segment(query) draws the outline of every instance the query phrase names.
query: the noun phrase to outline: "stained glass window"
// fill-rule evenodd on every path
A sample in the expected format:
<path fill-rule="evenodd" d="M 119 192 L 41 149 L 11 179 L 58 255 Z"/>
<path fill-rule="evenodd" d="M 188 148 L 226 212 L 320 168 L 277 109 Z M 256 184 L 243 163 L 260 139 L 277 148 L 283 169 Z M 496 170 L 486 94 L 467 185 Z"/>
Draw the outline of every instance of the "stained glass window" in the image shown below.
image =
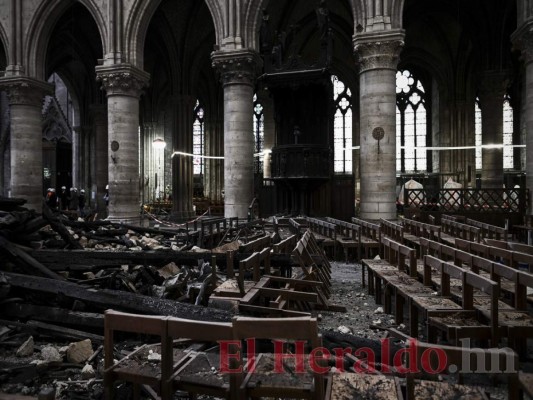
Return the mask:
<path fill-rule="evenodd" d="M 397 71 L 396 78 L 396 92 L 397 96 L 396 109 L 396 169 L 400 172 L 404 172 L 427 171 L 427 151 L 425 148 L 427 145 L 427 117 L 425 101 L 425 90 L 421 82 L 417 79 L 407 70 Z"/>
<path fill-rule="evenodd" d="M 503 103 L 503 165 L 504 169 L 514 169 L 514 159 L 513 155 L 514 151 L 512 146 L 513 144 L 513 109 L 510 103 L 510 99 L 508 95 L 505 95 Z"/>
<path fill-rule="evenodd" d="M 332 79 L 335 106 L 334 127 L 334 172 L 339 173 L 348 174 L 352 173 L 352 105 L 351 90 L 333 74 Z"/>
<path fill-rule="evenodd" d="M 193 137 L 193 174 L 204 174 L 204 147 L 205 143 L 204 126 L 204 110 L 201 106 L 199 101 L 197 100 L 194 110 Z"/>
<path fill-rule="evenodd" d="M 254 173 L 263 173 L 263 160 L 264 158 L 262 152 L 263 152 L 264 136 L 264 120 L 263 107 L 258 100 L 256 95 L 254 95 L 253 100 L 254 109 L 253 122 L 253 128 L 255 144 L 254 147 L 254 152 L 256 153 L 254 159 Z"/>
<path fill-rule="evenodd" d="M 479 98 L 476 98 L 475 107 L 475 144 L 476 148 L 475 152 L 476 162 L 476 169 L 481 171 L 482 167 L 482 124 L 481 109 L 479 105 Z"/>

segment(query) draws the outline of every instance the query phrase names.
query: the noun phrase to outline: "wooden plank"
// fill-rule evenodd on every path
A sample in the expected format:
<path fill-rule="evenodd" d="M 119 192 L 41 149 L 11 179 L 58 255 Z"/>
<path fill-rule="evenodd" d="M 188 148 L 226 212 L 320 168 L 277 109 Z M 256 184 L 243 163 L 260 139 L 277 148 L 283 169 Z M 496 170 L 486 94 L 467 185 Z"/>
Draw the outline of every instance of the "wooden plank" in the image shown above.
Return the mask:
<path fill-rule="evenodd" d="M 60 294 L 68 298 L 75 299 L 88 303 L 102 310 L 113 308 L 119 310 L 144 314 L 166 315 L 197 320 L 216 321 L 225 322 L 231 320 L 232 314 L 226 311 L 177 302 L 172 300 L 162 299 L 126 292 L 110 290 L 101 290 L 87 289 L 74 283 L 59 281 L 43 278 L 6 272 L 5 275 L 9 284 L 15 287 L 58 295 Z"/>
<path fill-rule="evenodd" d="M 104 327 L 104 318 L 102 314 L 73 311 L 55 307 L 51 307 L 29 304 L 24 304 L 16 303 L 9 306 L 10 307 L 5 307 L 1 314 L 9 317 L 13 317 L 25 319 L 32 319 L 40 321 L 60 323 L 67 323 L 71 325 L 79 327 L 102 328 Z"/>
<path fill-rule="evenodd" d="M 47 333 L 55 337 L 60 337 L 68 339 L 81 340 L 89 339 L 94 342 L 102 343 L 105 341 L 103 336 L 90 333 L 78 330 L 68 328 L 61 326 L 46 323 L 38 321 L 31 320 L 27 322 L 27 326 L 33 328 L 41 333 Z"/>
<path fill-rule="evenodd" d="M 315 293 L 304 292 L 291 290 L 279 289 L 268 288 L 262 287 L 264 288 L 259 289 L 262 296 L 267 296 L 274 297 L 281 296 L 286 299 L 298 300 L 302 301 L 313 302 L 318 302 L 318 295 Z"/>
<path fill-rule="evenodd" d="M 0 236 L 0 249 L 4 249 L 5 251 L 13 262 L 18 265 L 25 269 L 27 269 L 23 267 L 29 267 L 33 271 L 35 271 L 44 276 L 51 279 L 58 280 L 64 280 L 64 278 L 58 275 L 51 271 L 45 266 L 39 262 L 29 255 L 17 245 L 7 241 L 4 237 Z"/>

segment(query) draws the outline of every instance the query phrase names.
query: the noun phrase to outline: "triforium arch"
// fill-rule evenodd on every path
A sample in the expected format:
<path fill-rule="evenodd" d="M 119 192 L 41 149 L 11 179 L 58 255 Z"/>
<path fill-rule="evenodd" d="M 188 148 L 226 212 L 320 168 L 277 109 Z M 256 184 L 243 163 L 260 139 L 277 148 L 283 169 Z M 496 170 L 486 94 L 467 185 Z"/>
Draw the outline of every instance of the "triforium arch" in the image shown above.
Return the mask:
<path fill-rule="evenodd" d="M 27 74 L 38 79 L 45 79 L 45 65 L 46 51 L 48 47 L 48 43 L 56 23 L 66 10 L 72 6 L 73 2 L 67 2 L 63 0 L 52 0 L 48 1 L 42 1 L 34 14 L 29 26 L 28 33 L 24 42 L 24 54 L 23 62 L 27 69 Z M 101 9 L 97 5 L 94 0 L 76 0 L 87 9 L 94 20 L 99 32 L 103 53 L 106 54 L 106 41 L 104 40 L 108 35 L 104 16 Z"/>

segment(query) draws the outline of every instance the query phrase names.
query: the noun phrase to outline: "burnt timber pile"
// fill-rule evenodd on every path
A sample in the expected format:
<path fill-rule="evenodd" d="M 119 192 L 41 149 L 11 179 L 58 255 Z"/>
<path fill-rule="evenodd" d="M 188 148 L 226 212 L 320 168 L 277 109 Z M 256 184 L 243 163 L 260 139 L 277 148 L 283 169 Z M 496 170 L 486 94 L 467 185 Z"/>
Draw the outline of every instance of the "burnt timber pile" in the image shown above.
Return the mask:
<path fill-rule="evenodd" d="M 20 384 L 44 375 L 45 370 L 58 369 L 57 375 L 67 381 L 69 367 L 80 373 L 84 363 L 71 363 L 66 355 L 39 360 L 39 367 L 22 365 L 27 358 L 49 347 L 34 344 L 34 339 L 72 343 L 91 341 L 83 362 L 92 364 L 97 371 L 104 339 L 104 310 L 111 309 L 143 315 L 154 315 L 220 323 L 230 322 L 235 314 L 267 316 L 309 316 L 314 309 L 344 310 L 328 303 L 330 266 L 326 258 L 313 261 L 313 255 L 301 251 L 297 259 L 290 256 L 296 244 L 296 237 L 286 228 L 266 230 L 264 221 L 239 224 L 219 218 L 198 221 L 177 229 L 156 229 L 99 221 L 75 220 L 46 208 L 42 215 L 26 209 L 22 200 L 1 198 L 0 203 L 0 291 L 0 342 L 6 356 L 1 366 L 0 383 L 12 383 L 20 389 Z M 302 269 L 302 273 L 292 273 L 292 267 L 300 268 L 304 256 L 311 264 Z M 16 351 L 20 357 L 11 359 L 6 355 Z M 97 372 L 91 379 L 101 383 Z M 71 387 L 65 383 L 68 394 Z"/>
<path fill-rule="evenodd" d="M 134 397 L 172 399 L 174 393 L 185 396 L 198 394 L 237 399 L 243 396 L 291 398 L 374 398 L 417 398 L 431 392 L 443 398 L 485 398 L 485 392 L 474 387 L 444 382 L 427 381 L 428 376 L 392 369 L 392 373 L 381 373 L 395 363 L 379 341 L 318 328 L 317 318 L 323 310 L 343 312 L 347 309 L 332 302 L 332 267 L 326 253 L 333 257 L 341 247 L 346 261 L 355 252 L 369 273 L 369 294 L 375 296 L 379 305 L 383 293 L 386 313 L 391 311 L 390 301 L 394 298 L 397 324 L 403 321 L 399 306 L 404 292 L 397 290 L 391 296 L 390 289 L 408 281 L 395 272 L 413 270 L 414 251 L 389 239 L 396 227 L 386 222 L 375 224 L 355 219 L 350 223 L 332 219 L 294 218 L 239 223 L 219 218 L 204 219 L 173 228 L 146 228 L 101 221 L 74 220 L 46 209 L 41 216 L 23 208 L 23 201 L 0 198 L 0 391 L 36 395 L 40 398 L 76 399 L 129 398 Z M 282 364 L 285 373 L 271 374 L 278 352 L 272 338 L 306 341 L 312 348 L 323 348 L 333 356 L 316 360 L 323 372 L 311 367 L 297 372 L 290 358 Z M 257 337 L 257 371 L 227 374 L 220 370 L 223 352 L 214 351 L 213 343 L 228 340 L 244 340 Z M 386 337 L 394 339 L 386 344 L 393 356 L 403 349 L 410 337 L 419 337 L 412 319 L 408 328 L 378 327 Z M 420 363 L 425 351 L 446 353 L 449 364 L 460 365 L 465 349 L 420 342 L 415 358 Z M 487 350 L 487 357 L 500 368 L 516 358 L 515 352 Z M 507 376 L 510 396 L 516 395 L 519 382 L 526 389 L 528 377 L 512 371 Z M 385 260 L 373 263 L 368 257 L 378 253 L 381 244 Z M 406 235 L 406 240 L 418 240 L 418 246 L 428 246 L 426 239 Z M 379 372 L 376 376 L 352 372 L 371 368 Z M 385 276 L 389 283 L 382 291 L 378 285 Z M 241 359 L 229 365 L 239 371 Z M 295 352 L 297 348 L 291 347 L 282 351 Z M 400 277 L 398 282 L 386 277 Z"/>

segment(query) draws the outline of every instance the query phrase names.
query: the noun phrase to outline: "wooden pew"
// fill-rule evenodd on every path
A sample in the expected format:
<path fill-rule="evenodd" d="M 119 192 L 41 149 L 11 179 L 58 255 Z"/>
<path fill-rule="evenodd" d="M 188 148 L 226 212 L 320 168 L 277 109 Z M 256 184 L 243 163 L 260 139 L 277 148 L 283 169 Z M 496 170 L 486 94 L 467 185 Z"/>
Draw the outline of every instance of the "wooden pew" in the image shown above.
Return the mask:
<path fill-rule="evenodd" d="M 441 240 L 453 246 L 455 243 L 455 239 L 458 238 L 466 240 L 480 242 L 480 229 L 476 227 L 458 222 L 448 219 L 442 219 L 441 224 Z"/>
<path fill-rule="evenodd" d="M 337 237 L 337 231 L 335 225 L 326 221 L 314 218 L 306 217 L 308 228 L 312 231 L 316 241 L 323 250 L 332 249 L 333 253 L 333 259 L 337 258 L 336 257 Z"/>
<path fill-rule="evenodd" d="M 475 220 L 467 218 L 465 221 L 466 224 L 474 226 L 480 229 L 480 238 L 485 239 L 508 240 L 508 230 L 502 227 L 485 223 Z"/>
<path fill-rule="evenodd" d="M 381 230 L 380 225 L 367 221 L 358 218 L 352 217 L 351 220 L 354 224 L 361 226 L 361 243 L 364 254 L 364 258 L 368 259 L 369 258 L 377 253 L 379 253 L 381 240 Z"/>
<path fill-rule="evenodd" d="M 406 218 L 401 220 L 404 227 L 404 239 L 408 242 L 416 246 L 420 246 L 419 240 L 421 237 L 425 238 L 439 242 L 441 241 L 441 227 L 435 225 L 424 223 L 410 219 Z"/>
<path fill-rule="evenodd" d="M 459 385 L 434 380 L 435 374 L 422 367 L 428 363 L 434 368 L 439 365 L 442 370 L 441 374 L 448 374 L 457 376 L 457 381 L 461 381 L 462 375 L 479 374 L 492 374 L 492 376 L 504 376 L 507 380 L 507 399 L 518 399 L 519 386 L 518 381 L 519 360 L 516 352 L 508 348 L 500 348 L 482 349 L 474 347 L 440 345 L 416 341 L 395 329 L 389 329 L 391 337 L 402 340 L 415 348 L 403 366 L 406 372 L 405 387 L 406 400 L 415 400 L 429 398 L 440 394 L 444 396 L 448 393 L 453 393 L 454 398 L 469 399 L 483 399 L 479 391 L 475 391 L 470 387 L 463 387 Z M 420 380 L 429 377 L 432 381 Z"/>
<path fill-rule="evenodd" d="M 337 244 L 341 246 L 343 250 L 345 257 L 345 262 L 348 262 L 349 249 L 355 249 L 357 253 L 357 259 L 362 259 L 362 241 L 361 243 L 362 230 L 361 226 L 356 224 L 344 221 L 329 217 L 325 217 L 327 222 L 335 224 L 337 231 Z"/>
<path fill-rule="evenodd" d="M 460 338 L 474 338 L 491 341 L 491 345 L 496 347 L 502 334 L 506 334 L 505 330 L 500 328 L 498 324 L 498 311 L 499 289 L 498 283 L 444 261 L 441 265 L 441 280 L 440 293 L 444 296 L 451 296 L 450 281 L 452 277 L 462 281 L 462 311 L 428 311 L 428 321 L 430 336 L 428 340 L 435 340 L 434 334 L 435 330 L 440 330 L 446 333 L 450 340 L 454 340 L 457 345 Z M 489 319 L 486 324 L 481 321 L 480 315 L 474 305 L 474 292 L 475 288 L 490 297 L 488 315 Z"/>
<path fill-rule="evenodd" d="M 400 243 L 404 244 L 404 227 L 401 225 L 394 222 L 383 219 L 380 219 L 381 233 L 389 237 L 393 240 Z"/>

